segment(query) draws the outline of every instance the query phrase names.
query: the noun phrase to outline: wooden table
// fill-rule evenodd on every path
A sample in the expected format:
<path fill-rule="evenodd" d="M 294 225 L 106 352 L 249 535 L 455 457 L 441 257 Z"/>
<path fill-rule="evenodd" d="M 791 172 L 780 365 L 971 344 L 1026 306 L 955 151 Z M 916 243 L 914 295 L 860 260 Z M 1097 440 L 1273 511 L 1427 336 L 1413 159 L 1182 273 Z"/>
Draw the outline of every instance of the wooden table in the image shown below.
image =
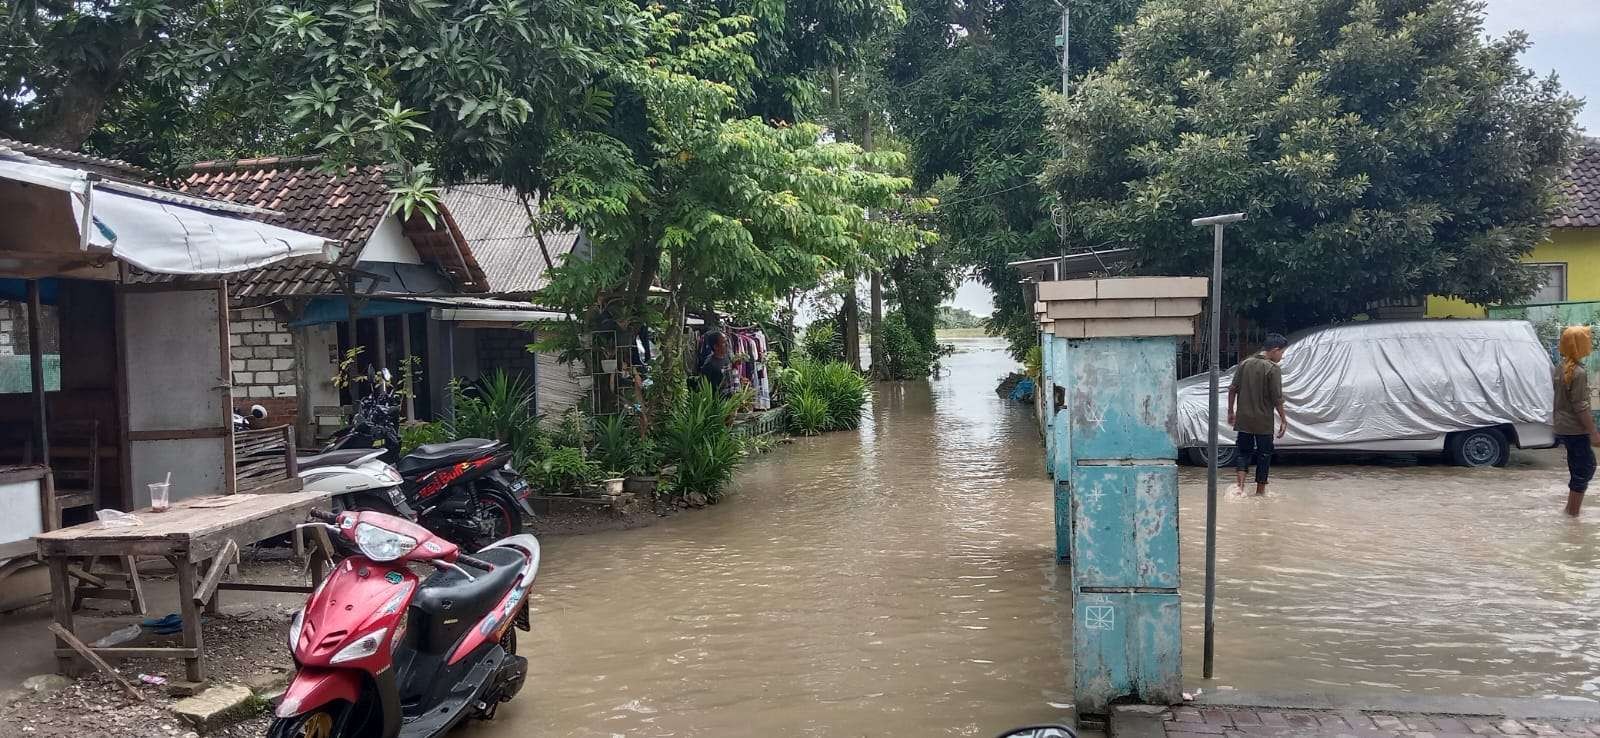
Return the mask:
<path fill-rule="evenodd" d="M 202 651 L 201 611 L 215 612 L 218 589 L 309 593 L 312 586 L 261 584 L 222 581 L 230 565 L 236 561 L 240 547 L 295 530 L 313 508 L 326 508 L 330 494 L 317 492 L 258 495 L 245 494 L 190 499 L 175 503 L 168 511 L 157 513 L 147 509 L 135 511 L 143 525 L 117 528 L 103 527 L 98 521 L 45 533 L 34 537 L 40 555 L 50 567 L 54 621 L 74 634 L 72 596 L 68 570 L 70 560 L 82 557 L 164 556 L 172 565 L 178 578 L 182 621 L 182 647 L 118 647 L 90 649 L 103 658 L 172 658 L 185 660 L 189 682 L 201 683 L 206 679 Z M 78 652 L 58 636 L 56 652 L 59 671 L 67 675 L 74 670 Z M 313 585 L 320 582 L 326 570 L 326 548 L 319 543 L 319 552 L 311 556 Z M 203 579 L 198 572 L 201 563 L 212 562 Z"/>

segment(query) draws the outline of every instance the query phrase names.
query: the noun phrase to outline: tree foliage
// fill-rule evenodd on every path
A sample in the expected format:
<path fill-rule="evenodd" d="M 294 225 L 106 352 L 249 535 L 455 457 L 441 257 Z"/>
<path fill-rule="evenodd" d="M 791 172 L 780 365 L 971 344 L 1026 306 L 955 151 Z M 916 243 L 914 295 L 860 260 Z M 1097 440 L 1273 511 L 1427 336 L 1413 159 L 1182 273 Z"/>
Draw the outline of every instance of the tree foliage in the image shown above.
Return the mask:
<path fill-rule="evenodd" d="M 1068 99 L 1051 102 L 1051 129 L 1062 154 L 1049 168 L 1048 180 L 1063 201 L 1069 242 L 1136 246 L 1145 269 L 1161 273 L 1204 274 L 1210 259 L 1210 235 L 1187 224 L 1194 217 L 1244 210 L 1251 220 L 1230 230 L 1227 303 L 1288 329 L 1359 314 L 1377 301 L 1438 293 L 1481 303 L 1523 297 L 1534 283 L 1517 261 L 1546 236 L 1545 226 L 1572 139 L 1576 102 L 1552 79 L 1537 79 L 1517 62 L 1528 41 L 1521 34 L 1485 41 L 1482 4 L 1473 0 L 1221 0 L 1209 3 L 1151 0 L 1121 36 L 1121 60 L 1085 79 Z"/>
<path fill-rule="evenodd" d="M 1052 225 L 1048 196 L 1038 181 L 1051 152 L 1045 134 L 1040 89 L 1060 87 L 1059 7 L 1045 0 L 991 0 L 953 4 L 944 0 L 905 0 L 908 20 L 891 41 L 884 69 L 891 88 L 887 96 L 900 132 L 911 143 L 914 179 L 920 188 L 931 188 L 942 179 L 949 178 L 941 189 L 938 222 L 952 265 L 972 271 L 993 290 L 996 307 L 993 329 L 1024 346 L 1034 341 L 1031 306 L 1024 305 L 1008 262 L 1059 253 L 1062 245 Z M 1111 0 L 1097 3 L 1069 2 L 1072 14 L 1072 75 L 1103 66 L 1116 54 L 1114 27 L 1132 17 L 1137 0 Z"/>
<path fill-rule="evenodd" d="M 830 273 L 909 252 L 930 235 L 907 223 L 865 217 L 869 208 L 928 209 L 928 203 L 905 195 L 910 180 L 890 174 L 904 159 L 896 152 L 865 152 L 854 144 L 832 141 L 823 127 L 812 123 L 776 124 L 747 116 L 740 102 L 749 98 L 758 75 L 756 19 L 750 16 L 723 16 L 707 9 L 677 10 L 655 6 L 644 36 L 643 62 L 604 79 L 602 88 L 618 102 L 598 129 L 569 137 L 554 153 L 561 173 L 552 181 L 551 209 L 591 232 L 596 248 L 592 261 L 560 268 L 541 301 L 582 314 L 590 325 L 603 313 L 630 328 L 656 321 L 680 326 L 683 310 L 772 300 L 814 286 Z M 677 331 L 665 332 L 662 365 L 682 355 Z M 652 301 L 651 288 L 665 289 L 664 300 Z"/>

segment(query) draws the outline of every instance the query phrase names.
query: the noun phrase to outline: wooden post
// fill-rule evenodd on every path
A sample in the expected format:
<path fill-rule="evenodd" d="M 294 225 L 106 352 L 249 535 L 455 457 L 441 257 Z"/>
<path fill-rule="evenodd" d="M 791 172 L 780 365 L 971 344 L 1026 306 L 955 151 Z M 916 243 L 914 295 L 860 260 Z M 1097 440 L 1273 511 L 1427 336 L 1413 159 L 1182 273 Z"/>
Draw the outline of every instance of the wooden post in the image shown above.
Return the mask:
<path fill-rule="evenodd" d="M 28 325 L 30 348 L 30 371 L 32 402 L 34 411 L 34 443 L 40 454 L 40 463 L 48 467 L 50 463 L 50 452 L 47 429 L 47 413 L 42 322 L 42 303 L 40 285 L 37 279 L 27 281 Z"/>
<path fill-rule="evenodd" d="M 376 331 L 375 330 L 376 344 L 376 368 L 381 371 L 387 367 L 387 338 L 386 331 L 387 317 L 380 315 L 374 318 Z"/>
<path fill-rule="evenodd" d="M 402 364 L 400 368 L 403 380 L 405 420 L 416 420 L 415 404 L 414 400 L 415 390 L 413 383 L 414 368 L 412 362 L 412 351 L 411 318 L 409 314 L 400 316 L 401 330 Z"/>
<path fill-rule="evenodd" d="M 185 658 L 187 680 L 196 683 L 203 683 L 205 679 L 204 661 L 200 652 L 203 647 L 203 639 L 201 623 L 201 608 L 196 601 L 197 586 L 196 565 L 185 555 L 167 557 L 177 572 L 182 623 L 182 640 L 185 648 L 194 650 L 194 656 Z"/>
<path fill-rule="evenodd" d="M 69 558 L 57 555 L 48 557 L 47 561 L 50 573 L 53 615 L 55 623 L 68 632 L 73 632 L 74 628 L 72 585 L 68 572 Z M 57 673 L 69 676 L 74 675 L 75 665 L 72 657 L 57 655 Z M 70 645 L 57 635 L 57 648 L 66 648 Z"/>

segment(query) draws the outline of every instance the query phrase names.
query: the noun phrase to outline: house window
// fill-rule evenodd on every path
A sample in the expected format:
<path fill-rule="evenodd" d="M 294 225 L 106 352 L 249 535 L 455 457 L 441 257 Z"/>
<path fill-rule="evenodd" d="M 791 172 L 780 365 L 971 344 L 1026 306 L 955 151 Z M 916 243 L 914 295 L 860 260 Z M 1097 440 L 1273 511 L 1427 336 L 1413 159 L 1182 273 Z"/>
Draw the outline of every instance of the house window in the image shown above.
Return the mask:
<path fill-rule="evenodd" d="M 1540 286 L 1531 299 L 1531 303 L 1535 304 L 1563 302 L 1567 300 L 1567 264 L 1563 263 L 1531 264 L 1531 266 L 1541 274 L 1541 282 Z"/>

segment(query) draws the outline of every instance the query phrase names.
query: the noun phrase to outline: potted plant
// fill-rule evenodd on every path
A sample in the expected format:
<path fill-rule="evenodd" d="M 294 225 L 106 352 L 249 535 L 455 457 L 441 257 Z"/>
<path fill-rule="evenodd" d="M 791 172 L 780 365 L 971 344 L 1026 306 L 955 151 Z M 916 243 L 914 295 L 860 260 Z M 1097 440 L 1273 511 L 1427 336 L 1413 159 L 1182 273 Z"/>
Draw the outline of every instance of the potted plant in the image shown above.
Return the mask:
<path fill-rule="evenodd" d="M 659 473 L 661 460 L 659 451 L 654 441 L 646 438 L 633 445 L 628 475 L 624 484 L 626 491 L 645 495 L 654 494 L 659 482 Z"/>

